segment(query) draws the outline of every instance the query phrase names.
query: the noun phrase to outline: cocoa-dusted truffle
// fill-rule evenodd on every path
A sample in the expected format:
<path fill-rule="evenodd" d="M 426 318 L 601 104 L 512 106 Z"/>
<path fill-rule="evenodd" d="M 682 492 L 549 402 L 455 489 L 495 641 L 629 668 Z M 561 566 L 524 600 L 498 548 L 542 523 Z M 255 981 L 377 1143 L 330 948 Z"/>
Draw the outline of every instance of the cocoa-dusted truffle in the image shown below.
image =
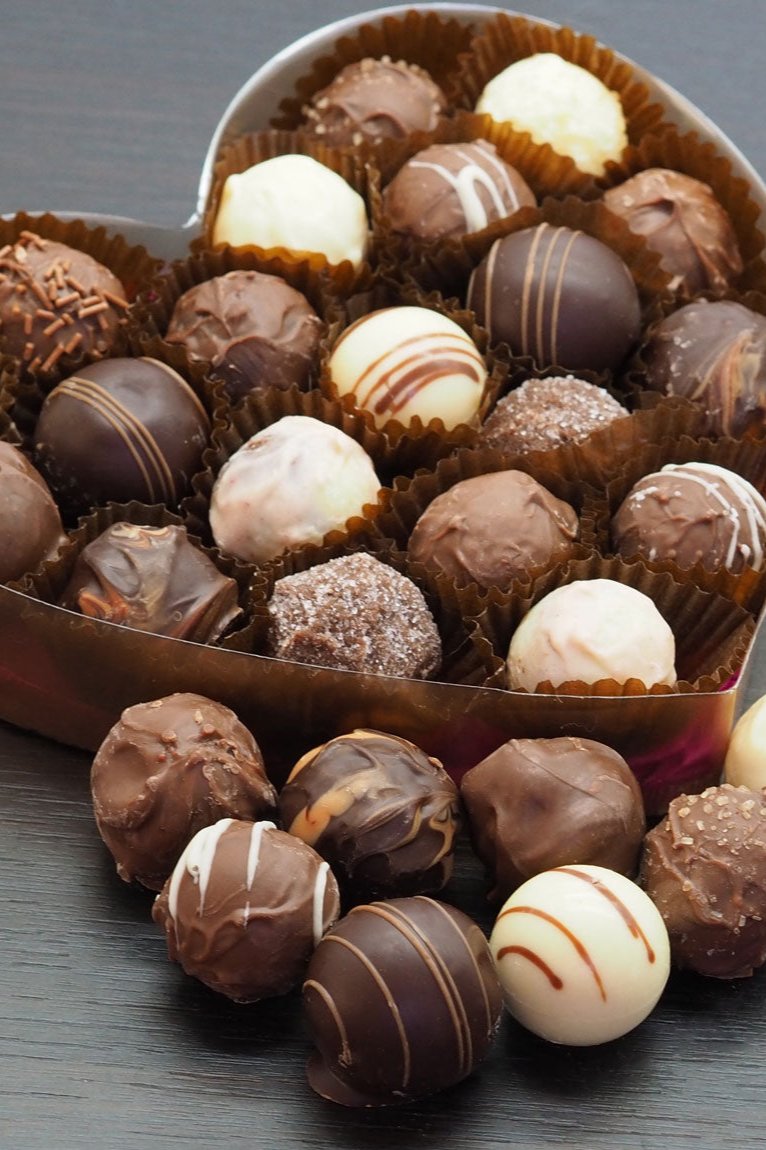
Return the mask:
<path fill-rule="evenodd" d="M 669 934 L 674 965 L 716 978 L 746 977 L 766 961 L 766 800 L 763 793 L 725 783 L 696 795 L 681 795 L 671 801 L 666 818 L 646 836 L 640 880 L 664 918 Z"/>
<path fill-rule="evenodd" d="M 200 829 L 224 817 L 255 819 L 270 815 L 276 807 L 276 791 L 267 778 L 261 752 L 252 734 L 228 707 L 195 693 L 179 693 L 126 708 L 95 754 L 90 777 L 95 818 L 100 835 L 114 857 L 120 877 L 127 882 L 136 881 L 153 890 L 161 889 L 189 840 Z"/>
<path fill-rule="evenodd" d="M 502 901 L 525 880 L 543 871 L 566 864 L 595 864 L 630 876 L 635 872 L 646 825 L 642 795 L 637 779 L 622 756 L 608 746 L 593 740 L 566 736 L 552 739 L 511 739 L 463 775 L 461 789 L 474 849 L 487 869 L 492 885 L 488 897 Z"/>
<path fill-rule="evenodd" d="M 441 764 L 405 739 L 371 730 L 354 730 L 309 751 L 296 764 L 278 798 L 283 827 L 313 847 L 328 863 L 355 900 L 437 892 L 446 884 L 452 874 L 455 837 L 460 825 L 458 789 Z"/>
<path fill-rule="evenodd" d="M 487 1054 L 498 1029 L 502 1006 L 501 993 L 485 937 L 479 927 L 460 910 L 421 895 L 354 907 L 322 940 L 311 959 L 303 989 L 303 1004 L 309 1029 L 317 1049 L 308 1063 L 308 1081 L 319 1095 L 343 1105 L 375 1107 L 406 1102 L 455 1085 L 470 1075 Z"/>
<path fill-rule="evenodd" d="M 178 962 L 186 973 L 236 1002 L 252 1002 L 286 993 L 300 982 L 311 954 L 325 932 L 336 920 L 340 911 L 337 883 L 326 862 L 304 843 L 266 821 L 254 822 L 225 818 L 198 831 L 187 846 L 153 906 L 152 917 L 165 930 L 169 959 Z"/>
<path fill-rule="evenodd" d="M 447 575 L 462 585 L 474 582 L 483 588 L 496 587 L 507 590 L 514 580 L 522 578 L 541 566 L 564 559 L 570 554 L 579 529 L 578 515 L 569 504 L 557 498 L 535 479 L 522 471 L 510 470 L 481 475 L 462 480 L 435 498 L 417 520 L 408 543 L 409 557 Z"/>
<path fill-rule="evenodd" d="M 370 555 L 362 552 L 344 556 L 277 580 L 268 605 L 270 624 L 266 652 L 278 658 L 359 672 L 425 679 L 436 670 L 441 660 L 441 644 L 437 626 L 420 589 L 412 580 Z"/>
<path fill-rule="evenodd" d="M 314 368 L 323 324 L 304 295 L 292 287 L 281 277 L 252 270 L 235 270 L 196 285 L 181 295 L 175 305 L 166 334 L 168 343 L 183 345 L 190 358 L 208 362 L 214 375 L 225 382 L 227 395 L 234 403 L 254 389 L 287 389 L 295 385 L 305 389 Z"/>
<path fill-rule="evenodd" d="M 0 584 L 16 579 L 39 566 L 44 560 L 53 558 L 66 539 L 58 509 L 42 476 L 19 449 L 8 443 L 0 441 L 0 574 Z"/>
<path fill-rule="evenodd" d="M 529 379 L 500 399 L 484 423 L 477 438 L 478 446 L 493 447 L 510 454 L 550 450 L 561 446 L 583 442 L 594 432 L 627 415 L 627 411 L 603 388 L 572 376 Z"/>

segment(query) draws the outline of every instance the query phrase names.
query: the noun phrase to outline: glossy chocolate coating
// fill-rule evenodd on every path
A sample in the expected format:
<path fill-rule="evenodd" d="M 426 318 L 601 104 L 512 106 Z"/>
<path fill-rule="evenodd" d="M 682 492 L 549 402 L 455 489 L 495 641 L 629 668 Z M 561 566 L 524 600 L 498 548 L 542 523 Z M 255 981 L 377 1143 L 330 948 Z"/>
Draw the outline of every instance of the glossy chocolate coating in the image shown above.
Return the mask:
<path fill-rule="evenodd" d="M 0 584 L 16 579 L 38 567 L 44 560 L 53 558 L 62 544 L 66 541 L 58 509 L 43 478 L 19 449 L 5 442 L 0 443 Z"/>
<path fill-rule="evenodd" d="M 640 879 L 662 915 L 670 937 L 672 959 L 676 966 L 717 978 L 746 977 L 766 961 L 766 800 L 764 793 L 725 783 L 696 795 L 682 795 L 671 801 L 666 818 L 646 836 Z"/>
<path fill-rule="evenodd" d="M 629 414 L 605 389 L 584 380 L 567 376 L 529 379 L 500 399 L 480 430 L 478 440 L 480 446 L 492 447 L 508 453 L 550 450 L 571 443 L 580 443 L 593 433 L 607 426 L 614 420 Z"/>
<path fill-rule="evenodd" d="M 557 866 L 582 863 L 599 865 L 630 876 L 635 872 L 646 825 L 641 789 L 627 763 L 616 751 L 597 741 L 573 737 L 546 739 L 516 739 L 508 741 L 462 776 L 461 789 L 474 849 L 486 867 L 492 883 L 489 898 L 502 901 L 529 877 Z"/>
<path fill-rule="evenodd" d="M 640 330 L 640 305 L 637 289 L 626 265 L 617 254 L 600 241 L 585 233 L 544 223 L 498 239 L 471 276 L 466 305 L 474 311 L 494 343 L 507 343 L 516 356 L 531 356 L 539 368 L 556 365 L 567 370 L 616 370 L 636 343 Z"/>
<path fill-rule="evenodd" d="M 460 826 L 458 789 L 441 764 L 405 739 L 371 730 L 354 730 L 310 751 L 297 762 L 278 798 L 283 827 L 313 847 L 329 863 L 337 877 L 355 900 L 435 892 L 444 886 L 452 874 L 455 836 Z"/>
<path fill-rule="evenodd" d="M 126 882 L 136 881 L 153 890 L 160 890 L 195 832 L 225 817 L 252 819 L 270 816 L 276 805 L 276 792 L 266 776 L 262 755 L 254 737 L 229 708 L 197 694 L 180 693 L 128 707 L 100 745 L 91 769 L 91 791 L 98 830 L 115 859 L 118 874 Z"/>
<path fill-rule="evenodd" d="M 488 1052 L 498 1028 L 502 1003 L 500 990 L 485 937 L 479 927 L 460 910 L 421 895 L 356 907 L 323 938 L 311 960 L 303 990 L 304 1013 L 317 1050 L 308 1063 L 309 1084 L 321 1096 L 348 1106 L 383 1106 L 405 1102 L 449 1087 L 469 1076 Z"/>
<path fill-rule="evenodd" d="M 336 921 L 340 910 L 337 884 L 328 866 L 311 848 L 268 821 L 253 822 L 226 818 L 199 831 L 189 843 L 153 906 L 152 917 L 165 929 L 169 959 L 214 990 L 238 1002 L 251 1002 L 289 992 L 303 977 L 309 957 L 326 930 Z"/>

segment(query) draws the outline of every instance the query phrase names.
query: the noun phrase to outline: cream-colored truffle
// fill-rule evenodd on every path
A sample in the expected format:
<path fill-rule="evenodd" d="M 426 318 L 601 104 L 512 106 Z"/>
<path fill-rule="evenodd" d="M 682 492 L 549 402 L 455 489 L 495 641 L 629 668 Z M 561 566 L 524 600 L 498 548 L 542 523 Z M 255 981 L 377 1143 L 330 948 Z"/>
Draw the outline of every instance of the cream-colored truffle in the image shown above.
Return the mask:
<path fill-rule="evenodd" d="M 743 786 L 756 791 L 766 787 L 766 694 L 751 705 L 738 720 L 733 730 L 726 757 L 724 771 L 725 781 L 735 786 Z"/>

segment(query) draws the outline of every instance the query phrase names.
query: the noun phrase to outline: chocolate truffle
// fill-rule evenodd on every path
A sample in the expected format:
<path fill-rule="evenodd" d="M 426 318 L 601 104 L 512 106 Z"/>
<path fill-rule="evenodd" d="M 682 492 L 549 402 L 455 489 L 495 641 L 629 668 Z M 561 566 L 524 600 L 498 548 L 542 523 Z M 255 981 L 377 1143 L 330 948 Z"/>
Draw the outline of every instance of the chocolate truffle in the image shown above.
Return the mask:
<path fill-rule="evenodd" d="M 316 1049 L 307 1066 L 309 1084 L 319 1095 L 343 1105 L 374 1107 L 406 1102 L 450 1087 L 468 1077 L 488 1053 L 498 1029 L 502 1005 L 500 990 L 485 937 L 477 925 L 455 907 L 421 896 L 357 906 L 323 938 L 312 957 L 302 992 L 305 1015 Z"/>
<path fill-rule="evenodd" d="M 640 555 L 651 560 L 672 560 L 681 567 L 688 568 L 698 563 L 713 571 L 723 568 L 738 573 L 748 566 L 760 571 L 766 557 L 766 501 L 748 481 L 728 469 L 711 464 L 692 462 L 678 465 L 668 464 L 659 471 L 645 476 L 634 485 L 612 519 L 611 530 L 614 547 L 625 559 Z"/>
<path fill-rule="evenodd" d="M 415 131 L 433 131 L 447 108 L 445 96 L 425 69 L 401 60 L 395 61 L 386 56 L 380 59 L 366 58 L 345 66 L 327 86 L 315 94 L 304 110 L 306 129 L 333 147 L 378 142 L 385 139 L 400 139 Z"/>
<path fill-rule="evenodd" d="M 550 1042 L 578 1046 L 591 1046 L 614 1040 L 638 1026 L 654 1009 L 666 985 L 671 965 L 668 935 L 659 912 L 641 888 L 623 875 L 602 866 L 582 865 L 552 868 L 529 879 L 504 903 L 489 939 L 508 1010 L 523 1026 Z"/>
<path fill-rule="evenodd" d="M 329 532 L 344 530 L 349 520 L 364 513 L 364 507 L 376 504 L 381 487 L 371 459 L 358 442 L 334 426 L 307 416 L 286 416 L 252 436 L 222 467 L 212 492 L 209 515 L 213 537 L 220 548 L 245 561 L 263 563 L 290 549 L 321 542 Z"/>
<path fill-rule="evenodd" d="M 408 160 L 385 188 L 382 201 L 384 211 L 394 231 L 424 241 L 456 239 L 481 230 L 494 221 L 508 217 L 523 206 L 536 206 L 535 196 L 519 172 L 500 158 L 494 146 L 483 139 L 470 142 L 431 145 Z"/>
<path fill-rule="evenodd" d="M 337 884 L 328 866 L 310 847 L 266 821 L 254 822 L 225 818 L 198 831 L 187 846 L 153 906 L 152 917 L 165 930 L 169 958 L 213 990 L 237 1002 L 251 1002 L 289 992 L 301 981 L 311 954 L 324 933 L 336 920 L 340 910 Z"/>
<path fill-rule="evenodd" d="M 603 388 L 572 376 L 529 379 L 500 399 L 479 431 L 477 446 L 495 448 L 507 453 L 527 453 L 533 451 L 546 451 L 570 444 L 581 443 L 594 432 L 602 429 L 617 419 L 627 416 L 628 412 Z"/>
<path fill-rule="evenodd" d="M 216 641 L 242 613 L 238 605 L 238 587 L 234 580 L 222 574 L 208 555 L 191 543 L 184 527 L 173 525 L 153 527 L 117 521 L 84 547 L 78 556 L 58 605 L 87 616 L 143 631 L 201 643 Z"/>
<path fill-rule="evenodd" d="M 199 468 L 211 425 L 202 403 L 181 376 L 164 364 L 149 358 L 117 358 L 86 366 L 54 388 L 43 403 L 35 433 L 35 458 L 63 508 L 73 515 L 109 501 L 178 504 L 188 488 L 192 476 Z"/>
<path fill-rule="evenodd" d="M 196 285 L 181 295 L 175 305 L 166 335 L 169 343 L 183 346 L 191 359 L 209 362 L 213 375 L 225 381 L 228 398 L 234 403 L 255 388 L 286 390 L 294 385 L 303 388 L 307 386 L 316 363 L 322 322 L 303 294 L 292 287 L 281 277 L 252 270 L 235 270 Z"/>
<path fill-rule="evenodd" d="M 740 716 L 734 727 L 727 751 L 724 769 L 724 780 L 735 786 L 744 786 L 756 791 L 766 788 L 766 695 L 763 695 Z"/>
<path fill-rule="evenodd" d="M 725 783 L 696 795 L 682 795 L 671 801 L 666 818 L 646 835 L 640 880 L 663 917 L 669 933 L 673 964 L 708 976 L 728 979 L 749 976 L 766 961 L 766 799 L 763 793 Z"/>
<path fill-rule="evenodd" d="M 681 288 L 691 295 L 707 290 L 722 290 L 728 287 L 744 269 L 732 221 L 707 183 L 665 167 L 644 170 L 604 193 L 604 202 L 610 211 L 624 219 L 633 231 L 644 238 L 648 247 L 660 255 L 662 268 L 672 277 L 671 286 L 673 290 Z"/>
<path fill-rule="evenodd" d="M 627 266 L 613 250 L 587 233 L 545 223 L 498 238 L 471 275 L 466 301 L 488 333 L 492 343 L 506 343 L 514 355 L 531 357 L 538 367 L 557 366 L 569 372 L 617 370 L 639 338 L 641 316 L 638 292 Z"/>
<path fill-rule="evenodd" d="M 338 558 L 278 580 L 268 603 L 270 623 L 267 645 L 268 653 L 277 658 L 359 672 L 425 679 L 437 669 L 441 660 L 441 643 L 436 623 L 417 584 L 382 561 L 362 552 Z"/>
<path fill-rule="evenodd" d="M 440 419 L 448 430 L 475 420 L 482 400 L 487 376 L 486 365 L 475 343 L 457 323 L 441 313 L 426 307 L 400 306 L 378 310 L 360 318 L 342 333 L 330 355 L 329 370 L 332 385 L 341 396 L 351 396 L 356 406 L 371 414 L 377 427 L 384 427 L 391 419 L 407 425 L 416 417 L 426 424 L 433 419 Z"/>
<path fill-rule="evenodd" d="M 100 745 L 93 762 L 90 782 L 98 831 L 115 859 L 118 874 L 126 883 L 136 880 L 151 890 L 160 890 L 190 839 L 199 830 L 225 817 L 255 819 L 270 815 L 276 807 L 276 792 L 266 776 L 262 755 L 251 733 L 228 707 L 195 693 L 180 693 L 128 707 Z"/>
<path fill-rule="evenodd" d="M 0 442 L 0 573 L 0 584 L 14 580 L 35 569 L 45 560 L 53 558 L 66 540 L 59 513 L 50 491 L 41 475 L 18 448 L 5 442 Z"/>
<path fill-rule="evenodd" d="M 24 231 L 15 242 L 0 249 L 0 348 L 20 360 L 29 371 L 47 373 L 64 357 L 101 358 L 110 352 L 122 317 L 128 305 L 122 283 L 111 271 L 87 254 L 64 244 Z"/>
<path fill-rule="evenodd" d="M 636 778 L 623 757 L 609 747 L 593 740 L 571 737 L 545 739 L 514 739 L 505 743 L 462 776 L 461 789 L 474 850 L 489 872 L 492 885 L 488 898 L 503 901 L 525 880 L 555 866 L 584 863 L 603 866 L 629 876 L 635 873 L 646 825 L 642 794 Z"/>
<path fill-rule="evenodd" d="M 589 684 L 608 679 L 622 685 L 635 678 L 648 687 L 661 684 L 676 684 L 674 633 L 649 596 L 628 585 L 609 579 L 577 580 L 559 587 L 542 598 L 528 611 L 511 639 L 507 662 L 510 688 L 532 691 L 546 681 L 556 688 L 573 681 Z"/>
<path fill-rule="evenodd" d="M 557 498 L 535 479 L 522 471 L 510 470 L 481 475 L 462 480 L 435 498 L 417 520 L 408 543 L 409 558 L 447 575 L 461 585 L 475 583 L 484 588 L 497 587 L 506 591 L 516 579 L 522 579 L 540 567 L 563 560 L 570 554 L 579 529 L 578 515 L 569 504 Z"/>
<path fill-rule="evenodd" d="M 653 327 L 642 350 L 648 385 L 655 390 L 689 399 L 707 411 L 709 434 L 737 436 L 761 434 L 766 426 L 766 317 L 737 302 L 729 300 L 709 301 L 702 299 L 681 307 Z"/>
<path fill-rule="evenodd" d="M 309 751 L 296 764 L 279 796 L 279 810 L 283 827 L 313 847 L 329 863 L 335 875 L 355 900 L 437 892 L 447 883 L 452 874 L 455 837 L 460 825 L 458 788 L 439 762 L 405 739 L 371 730 L 354 730 Z"/>

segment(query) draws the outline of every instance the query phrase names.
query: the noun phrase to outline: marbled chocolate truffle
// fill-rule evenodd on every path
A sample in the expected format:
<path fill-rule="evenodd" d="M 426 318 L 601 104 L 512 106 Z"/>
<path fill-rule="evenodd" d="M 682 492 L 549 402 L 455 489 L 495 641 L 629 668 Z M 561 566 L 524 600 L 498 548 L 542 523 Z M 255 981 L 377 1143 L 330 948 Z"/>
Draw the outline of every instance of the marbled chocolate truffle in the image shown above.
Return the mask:
<path fill-rule="evenodd" d="M 516 580 L 543 566 L 564 560 L 571 552 L 579 530 L 578 515 L 570 505 L 556 497 L 534 478 L 521 471 L 510 470 L 485 474 L 462 480 L 435 498 L 417 520 L 408 543 L 408 552 L 411 559 L 447 575 L 461 585 L 475 583 L 484 588 L 496 587 L 506 590 Z"/>
<path fill-rule="evenodd" d="M 17 579 L 36 568 L 45 560 L 54 558 L 59 549 L 66 540 L 59 512 L 49 489 L 42 476 L 19 449 L 6 442 L 0 442 L 0 584 Z"/>
<path fill-rule="evenodd" d="M 98 831 L 115 859 L 118 874 L 126 882 L 136 881 L 153 890 L 160 890 L 195 832 L 225 817 L 256 819 L 269 816 L 275 810 L 277 794 L 266 775 L 262 755 L 254 737 L 230 709 L 208 698 L 192 693 L 180 693 L 128 707 L 103 741 L 93 761 L 90 782 Z"/>
<path fill-rule="evenodd" d="M 628 412 L 603 388 L 572 376 L 529 379 L 500 399 L 482 426 L 477 439 L 478 446 L 491 447 L 510 454 L 549 450 L 570 444 L 581 443 L 593 433 L 606 427 L 615 420 L 626 416 Z"/>
<path fill-rule="evenodd" d="M 480 928 L 459 909 L 420 895 L 356 907 L 325 935 L 311 959 L 303 989 L 303 1004 L 309 1030 L 317 1049 L 307 1064 L 309 1085 L 321 1096 L 344 1105 L 373 1107 L 403 1103 L 455 1085 L 470 1075 L 488 1053 L 499 1027 L 502 999 L 487 942 Z"/>
<path fill-rule="evenodd" d="M 237 1002 L 250 1002 L 287 993 L 302 980 L 309 958 L 326 930 L 336 921 L 340 910 L 337 884 L 326 862 L 304 843 L 266 821 L 253 822 L 226 818 L 197 832 L 187 846 L 153 906 L 152 917 L 165 930 L 169 958 L 212 989 Z"/>
<path fill-rule="evenodd" d="M 663 917 L 669 932 L 673 964 L 714 978 L 746 977 L 766 961 L 766 800 L 763 793 L 725 783 L 696 795 L 682 795 L 671 801 L 666 818 L 646 836 L 640 880 Z"/>

